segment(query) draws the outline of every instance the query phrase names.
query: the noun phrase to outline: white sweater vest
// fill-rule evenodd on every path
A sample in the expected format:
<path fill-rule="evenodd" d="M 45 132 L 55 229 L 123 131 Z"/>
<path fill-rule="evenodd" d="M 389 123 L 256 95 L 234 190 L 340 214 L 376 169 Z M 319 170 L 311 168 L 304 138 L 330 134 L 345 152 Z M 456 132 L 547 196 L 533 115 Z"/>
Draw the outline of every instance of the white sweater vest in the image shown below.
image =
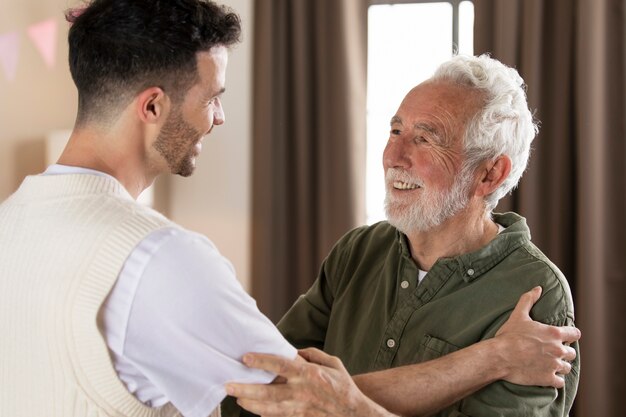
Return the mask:
<path fill-rule="evenodd" d="M 156 212 L 137 204 L 119 183 L 109 178 L 92 175 L 27 176 L 17 192 L 0 206 L 0 369 L 0 417 L 143 416 L 174 416 L 180 414 L 169 404 L 156 409 L 145 406 L 127 391 L 114 370 L 100 327 L 99 309 L 113 285 L 127 257 L 136 245 L 153 230 L 174 224 Z"/>

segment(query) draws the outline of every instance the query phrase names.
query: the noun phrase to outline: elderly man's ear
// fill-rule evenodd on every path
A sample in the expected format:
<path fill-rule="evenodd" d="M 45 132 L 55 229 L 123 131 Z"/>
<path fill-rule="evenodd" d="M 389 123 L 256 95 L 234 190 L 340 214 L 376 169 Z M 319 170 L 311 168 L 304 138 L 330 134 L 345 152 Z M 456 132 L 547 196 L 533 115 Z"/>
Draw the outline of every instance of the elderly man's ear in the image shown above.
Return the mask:
<path fill-rule="evenodd" d="M 495 159 L 487 162 L 481 166 L 480 171 L 479 182 L 476 191 L 476 196 L 483 197 L 488 195 L 495 191 L 509 175 L 511 170 L 511 159 L 505 155 L 501 155 Z"/>

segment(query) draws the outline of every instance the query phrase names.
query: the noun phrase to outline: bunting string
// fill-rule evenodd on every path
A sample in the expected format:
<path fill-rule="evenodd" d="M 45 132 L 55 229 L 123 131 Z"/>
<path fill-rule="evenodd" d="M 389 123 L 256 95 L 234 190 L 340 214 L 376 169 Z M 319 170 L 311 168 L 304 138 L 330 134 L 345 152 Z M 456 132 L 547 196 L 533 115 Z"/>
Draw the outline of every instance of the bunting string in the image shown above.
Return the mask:
<path fill-rule="evenodd" d="M 27 37 L 31 42 L 41 57 L 45 66 L 49 69 L 54 68 L 56 64 L 58 25 L 58 20 L 51 18 L 30 25 L 25 30 Z M 19 68 L 20 52 L 22 35 L 19 30 L 2 34 L 0 34 L 0 62 L 5 78 L 10 82 L 15 81 Z"/>

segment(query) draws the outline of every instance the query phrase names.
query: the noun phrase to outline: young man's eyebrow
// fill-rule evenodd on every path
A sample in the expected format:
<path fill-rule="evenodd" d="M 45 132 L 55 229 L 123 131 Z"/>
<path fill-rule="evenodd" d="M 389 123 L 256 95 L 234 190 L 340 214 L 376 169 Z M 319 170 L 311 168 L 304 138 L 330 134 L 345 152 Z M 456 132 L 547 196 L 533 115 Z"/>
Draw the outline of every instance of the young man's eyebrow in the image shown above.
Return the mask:
<path fill-rule="evenodd" d="M 223 87 L 216 93 L 212 91 L 208 92 L 207 93 L 204 98 L 207 100 L 208 100 L 221 95 L 226 91 L 225 87 Z"/>

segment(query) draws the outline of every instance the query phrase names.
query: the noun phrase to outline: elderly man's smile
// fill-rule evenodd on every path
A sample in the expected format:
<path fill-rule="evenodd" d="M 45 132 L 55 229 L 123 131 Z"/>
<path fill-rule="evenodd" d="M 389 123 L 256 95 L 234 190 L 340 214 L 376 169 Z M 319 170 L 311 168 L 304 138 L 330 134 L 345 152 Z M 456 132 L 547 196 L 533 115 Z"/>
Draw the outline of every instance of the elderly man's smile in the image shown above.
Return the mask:
<path fill-rule="evenodd" d="M 413 190 L 419 188 L 421 188 L 418 184 L 399 181 L 394 181 L 393 184 L 393 188 L 397 190 Z"/>

